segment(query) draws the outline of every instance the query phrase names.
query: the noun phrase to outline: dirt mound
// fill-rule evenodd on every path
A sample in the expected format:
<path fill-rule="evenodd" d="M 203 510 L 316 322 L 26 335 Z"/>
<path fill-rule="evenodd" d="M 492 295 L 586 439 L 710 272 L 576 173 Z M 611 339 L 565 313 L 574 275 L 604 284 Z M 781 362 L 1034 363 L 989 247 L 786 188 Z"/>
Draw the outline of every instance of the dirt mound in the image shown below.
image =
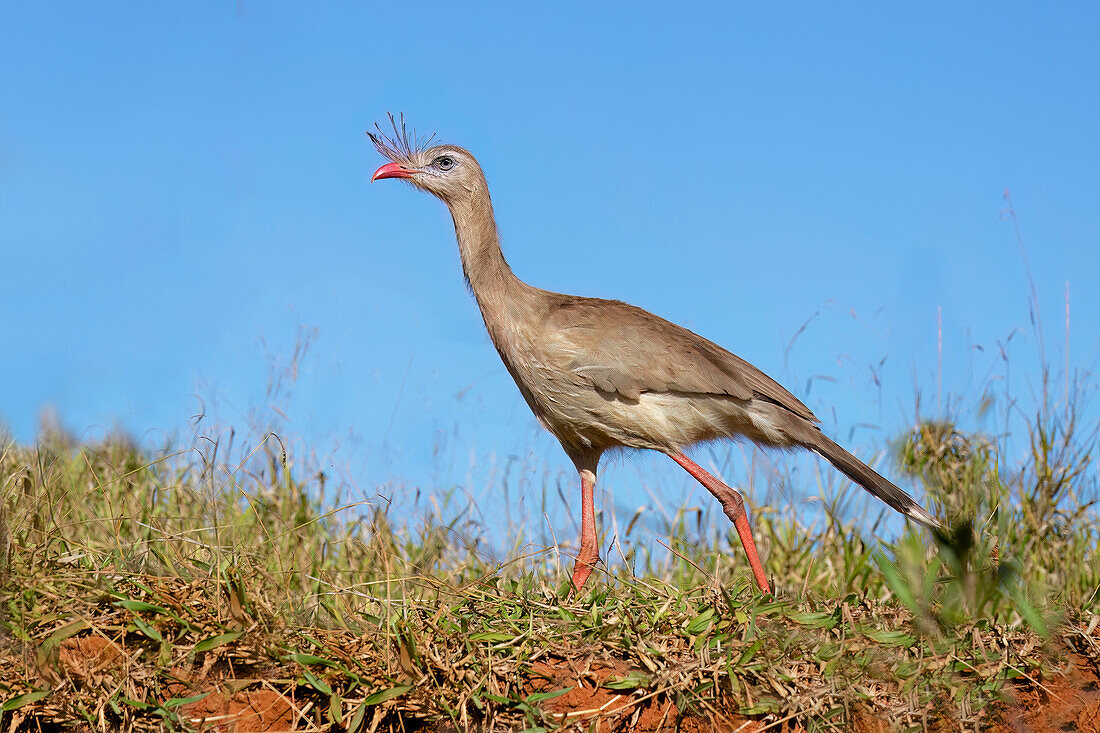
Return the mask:
<path fill-rule="evenodd" d="M 302 709 L 264 679 L 237 679 L 223 672 L 209 676 L 206 669 L 192 670 L 179 667 L 174 669 L 174 681 L 167 689 L 180 700 L 194 700 L 179 705 L 176 709 L 182 721 L 202 731 L 232 733 L 299 730 Z M 58 671 L 76 685 L 104 685 L 113 682 L 120 673 L 125 673 L 130 654 L 120 642 L 99 635 L 68 638 L 60 643 L 55 667 L 43 667 L 43 680 L 57 682 Z"/>
<path fill-rule="evenodd" d="M 296 721 L 299 716 L 294 704 L 280 693 L 269 689 L 235 691 L 215 691 L 203 699 L 185 706 L 186 717 L 201 730 L 240 733 L 297 730 Z"/>
<path fill-rule="evenodd" d="M 1001 714 L 1000 731 L 1016 733 L 1064 733 L 1069 730 L 1078 733 L 1100 733 L 1100 670 L 1096 661 L 1074 653 L 1064 674 L 1047 679 L 1017 684 L 1011 691 L 1012 700 Z"/>
<path fill-rule="evenodd" d="M 619 660 L 589 661 L 579 666 L 576 660 L 553 658 L 534 665 L 532 691 L 536 695 L 551 690 L 567 690 L 562 694 L 545 700 L 540 706 L 542 710 L 560 721 L 562 725 L 584 728 L 598 720 L 601 728 L 639 733 L 653 733 L 675 729 L 688 733 L 730 733 L 737 731 L 752 733 L 762 729 L 764 724 L 733 715 L 717 720 L 710 720 L 693 713 L 690 709 L 679 710 L 674 701 L 663 695 L 632 695 L 629 690 L 617 691 L 607 685 L 617 686 L 638 672 Z"/>

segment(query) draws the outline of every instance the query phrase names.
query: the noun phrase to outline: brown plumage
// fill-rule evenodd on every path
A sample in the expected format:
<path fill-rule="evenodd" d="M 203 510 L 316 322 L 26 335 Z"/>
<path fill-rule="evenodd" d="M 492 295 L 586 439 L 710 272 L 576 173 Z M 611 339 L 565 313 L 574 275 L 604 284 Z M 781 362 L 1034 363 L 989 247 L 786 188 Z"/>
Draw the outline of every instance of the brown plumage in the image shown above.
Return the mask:
<path fill-rule="evenodd" d="M 451 210 L 465 277 L 475 297 L 493 343 L 529 406 L 543 425 L 558 438 L 580 474 L 582 486 L 582 537 L 573 577 L 574 588 L 580 590 L 598 559 L 592 494 L 601 453 L 617 446 L 662 451 L 677 461 L 717 497 L 737 529 L 760 588 L 770 593 L 751 535 L 741 496 L 688 459 L 682 450 L 700 441 L 745 437 L 758 444 L 785 449 L 804 448 L 817 452 L 859 485 L 900 512 L 931 528 L 939 523 L 904 492 L 822 434 L 814 414 L 786 389 L 750 364 L 702 336 L 624 302 L 559 294 L 535 288 L 517 279 L 503 257 L 486 180 L 474 156 L 461 147 L 410 141 L 402 118 L 399 125 L 391 116 L 395 134 L 368 133 L 378 150 L 392 162 L 378 168 L 372 179 L 401 178 L 441 199 Z"/>

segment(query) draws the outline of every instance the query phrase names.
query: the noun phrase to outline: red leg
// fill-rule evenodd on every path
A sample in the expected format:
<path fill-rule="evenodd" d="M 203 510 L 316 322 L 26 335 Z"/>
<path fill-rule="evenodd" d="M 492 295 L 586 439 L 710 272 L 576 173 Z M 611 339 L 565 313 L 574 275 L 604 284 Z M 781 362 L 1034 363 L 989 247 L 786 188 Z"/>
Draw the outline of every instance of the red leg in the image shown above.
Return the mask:
<path fill-rule="evenodd" d="M 599 561 L 599 552 L 595 525 L 594 506 L 594 494 L 595 474 L 587 469 L 582 469 L 580 472 L 582 495 L 582 512 L 580 546 L 573 573 L 572 580 L 575 592 L 579 592 L 591 573 L 595 563 Z"/>
<path fill-rule="evenodd" d="M 749 561 L 756 583 L 763 593 L 770 595 L 771 591 L 768 583 L 753 540 L 747 514 L 742 496 L 706 471 L 682 454 L 669 454 L 671 458 L 683 467 L 721 502 L 725 514 L 734 524 Z"/>

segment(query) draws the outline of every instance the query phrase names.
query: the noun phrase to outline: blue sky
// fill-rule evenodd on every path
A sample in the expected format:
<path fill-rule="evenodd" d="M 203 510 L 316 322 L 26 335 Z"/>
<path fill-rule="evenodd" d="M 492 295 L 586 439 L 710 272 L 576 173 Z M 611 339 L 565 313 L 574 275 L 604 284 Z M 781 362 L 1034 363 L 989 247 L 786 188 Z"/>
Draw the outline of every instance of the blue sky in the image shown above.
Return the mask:
<path fill-rule="evenodd" d="M 1009 339 L 1012 390 L 1025 395 L 1038 381 L 1036 338 L 1029 324 L 1027 276 L 1003 197 L 1010 190 L 1039 298 L 1048 355 L 1058 370 L 1064 365 L 1065 289 L 1071 302 L 1071 368 L 1091 368 L 1100 349 L 1098 266 L 1100 179 L 1098 10 L 1086 4 L 981 3 L 902 6 L 887 3 L 769 6 L 617 4 L 533 8 L 525 4 L 296 4 L 242 2 L 158 4 L 3 3 L 0 7 L 0 334 L 0 418 L 20 440 L 33 440 L 40 411 L 49 405 L 78 433 L 94 436 L 115 425 L 154 441 L 186 435 L 201 398 L 212 419 L 241 426 L 266 405 L 270 364 L 287 362 L 300 329 L 315 329 L 280 430 L 367 490 L 390 479 L 445 484 L 535 453 L 551 473 L 569 468 L 554 441 L 541 436 L 490 345 L 461 277 L 450 221 L 440 203 L 394 182 L 368 183 L 380 161 L 363 132 L 388 111 L 403 112 L 417 129 L 472 149 L 487 171 L 509 260 L 521 278 L 544 288 L 627 300 L 694 329 L 760 366 L 802 396 L 843 443 L 879 447 L 913 421 L 918 390 L 925 414 L 937 411 L 937 311 L 943 312 L 942 389 L 972 404 L 983 380 L 1002 373 L 996 345 Z M 640 470 L 620 470 L 616 482 L 629 487 Z"/>

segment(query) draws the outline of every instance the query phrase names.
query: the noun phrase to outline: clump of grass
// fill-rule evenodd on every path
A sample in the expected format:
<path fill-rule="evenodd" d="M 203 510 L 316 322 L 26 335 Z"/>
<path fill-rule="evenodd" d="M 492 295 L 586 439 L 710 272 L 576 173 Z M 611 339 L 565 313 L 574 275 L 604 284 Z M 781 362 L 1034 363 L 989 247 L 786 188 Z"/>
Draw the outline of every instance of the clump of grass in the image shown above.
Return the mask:
<path fill-rule="evenodd" d="M 1057 661 L 1055 640 L 1087 636 L 1100 570 L 1094 515 L 1072 504 L 1085 489 L 1092 449 L 1066 448 L 1067 433 L 1035 426 L 1033 459 L 1011 469 L 1003 465 L 993 442 L 944 422 L 921 424 L 902 440 L 902 464 L 917 476 L 953 530 L 934 541 L 910 531 L 893 542 L 864 537 L 835 510 L 816 533 L 775 510 L 756 511 L 759 540 L 780 592 L 774 599 L 757 596 L 731 546 L 733 535 L 678 511 L 663 529 L 667 549 L 645 549 L 606 568 L 608 579 L 580 597 L 569 597 L 567 575 L 549 547 L 497 560 L 489 537 L 464 506 L 443 496 L 411 521 L 382 497 L 348 503 L 323 474 L 295 464 L 275 437 L 254 448 L 232 450 L 233 439 L 200 438 L 190 447 L 149 452 L 119 434 L 91 444 L 50 429 L 31 447 L 5 441 L 0 449 L 0 624 L 0 725 L 16 731 L 78 726 L 140 730 L 209 728 L 213 702 L 266 690 L 288 705 L 288 722 L 299 729 L 408 730 L 430 725 L 483 730 L 586 728 L 597 717 L 624 728 L 650 713 L 732 721 L 751 716 L 769 723 L 796 722 L 809 730 L 843 730 L 866 709 L 902 729 L 921 729 L 937 721 L 974 730 L 989 721 L 991 705 L 1012 680 L 1039 680 Z M 118 652 L 98 667 L 79 661 L 89 639 Z M 578 711 L 565 705 L 580 686 L 600 703 Z"/>

